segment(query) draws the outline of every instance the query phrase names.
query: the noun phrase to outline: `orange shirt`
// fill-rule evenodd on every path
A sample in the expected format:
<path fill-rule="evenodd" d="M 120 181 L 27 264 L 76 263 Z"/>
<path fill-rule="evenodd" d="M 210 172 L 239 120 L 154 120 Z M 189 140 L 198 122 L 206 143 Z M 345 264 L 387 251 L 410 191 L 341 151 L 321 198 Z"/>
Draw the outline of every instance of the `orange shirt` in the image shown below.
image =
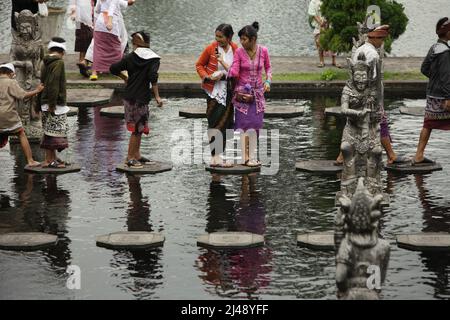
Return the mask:
<path fill-rule="evenodd" d="M 215 53 L 215 49 L 219 46 L 216 40 L 206 47 L 200 56 L 196 63 L 196 70 L 198 74 L 202 80 L 206 77 L 211 75 L 218 70 L 218 62 Z M 209 92 L 212 92 L 214 87 L 215 81 L 202 81 L 202 88 Z M 237 44 L 231 42 L 230 44 L 234 54 L 237 48 Z"/>

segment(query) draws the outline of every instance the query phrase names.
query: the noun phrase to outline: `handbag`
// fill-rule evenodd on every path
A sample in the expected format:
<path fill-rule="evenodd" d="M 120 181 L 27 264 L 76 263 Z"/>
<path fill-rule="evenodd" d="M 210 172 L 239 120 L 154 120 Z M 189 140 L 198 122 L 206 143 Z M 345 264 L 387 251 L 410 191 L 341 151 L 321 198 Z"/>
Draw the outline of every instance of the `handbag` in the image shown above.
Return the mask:
<path fill-rule="evenodd" d="M 250 93 L 249 93 L 237 91 L 235 93 L 235 98 L 238 102 L 245 103 L 252 103 L 254 100 L 254 94 Z M 260 57 L 261 51 L 260 53 L 260 49 L 258 46 L 258 65 L 257 70 L 259 70 L 260 62 Z M 255 76 L 255 82 L 254 86 L 255 88 L 257 84 L 257 80 Z"/>

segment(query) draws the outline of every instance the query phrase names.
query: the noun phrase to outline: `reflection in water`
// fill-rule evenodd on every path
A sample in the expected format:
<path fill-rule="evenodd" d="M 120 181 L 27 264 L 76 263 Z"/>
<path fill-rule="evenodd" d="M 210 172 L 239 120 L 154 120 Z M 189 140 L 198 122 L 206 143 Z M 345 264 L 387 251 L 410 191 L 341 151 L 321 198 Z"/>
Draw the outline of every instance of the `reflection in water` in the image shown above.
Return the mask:
<path fill-rule="evenodd" d="M 66 270 L 72 258 L 69 246 L 71 242 L 67 237 L 67 223 L 71 209 L 70 192 L 58 186 L 58 177 L 54 175 L 37 175 L 24 172 L 23 168 L 26 161 L 19 146 L 12 146 L 11 151 L 16 158 L 14 179 L 12 184 L 13 194 L 17 194 L 17 199 L 2 195 L 0 211 L 0 225 L 6 228 L 0 228 L 0 232 L 40 232 L 58 235 L 58 241 L 56 245 L 44 250 L 40 250 L 45 262 L 35 252 L 21 253 L 29 260 L 23 265 L 13 265 L 19 256 L 13 252 L 4 255 L 7 264 L 1 267 L 2 281 L 2 286 L 16 290 L 0 293 L 0 298 L 13 298 L 17 297 L 26 298 L 52 298 L 63 295 L 67 297 L 73 296 L 65 287 L 65 282 L 67 277 Z M 54 290 L 50 292 L 43 290 L 36 296 L 34 290 L 29 290 L 32 285 L 38 283 L 52 284 Z M 20 273 L 29 275 L 25 278 L 20 277 Z M 36 155 L 38 146 L 32 146 Z"/>
<path fill-rule="evenodd" d="M 159 248 L 144 250 L 124 250 L 114 251 L 111 267 L 115 270 L 120 270 L 120 272 L 114 272 L 112 276 L 120 278 L 121 282 L 118 286 L 125 292 L 131 292 L 136 299 L 149 299 L 153 297 L 157 288 L 163 284 L 162 267 L 160 262 L 162 250 Z M 142 177 L 135 175 L 127 175 L 130 195 L 130 199 L 126 223 L 127 227 L 127 231 L 143 231 L 152 232 L 153 228 L 150 222 L 150 206 L 148 198 L 143 196 L 140 179 Z M 123 273 L 124 268 L 129 271 L 127 275 Z"/>
<path fill-rule="evenodd" d="M 257 298 L 259 288 L 267 287 L 270 282 L 269 273 L 273 270 L 270 265 L 271 255 L 271 250 L 266 247 L 226 250 L 205 249 L 204 253 L 200 255 L 196 262 L 198 269 L 204 273 L 200 277 L 206 284 L 211 285 L 205 290 L 209 291 L 210 286 L 214 286 L 214 292 L 221 297 L 232 297 L 253 299 Z M 240 197 L 235 209 L 234 203 L 227 194 L 226 188 L 220 180 L 220 175 L 214 175 L 210 184 L 210 193 L 208 199 L 208 207 L 206 231 L 210 233 L 221 231 L 235 231 L 250 232 L 263 235 L 266 229 L 265 217 L 266 213 L 256 188 L 256 174 L 242 176 Z"/>
<path fill-rule="evenodd" d="M 449 232 L 450 216 L 450 208 L 447 206 L 441 206 L 436 202 L 445 200 L 431 195 L 427 188 L 427 184 L 426 182 L 427 176 L 423 175 L 414 175 L 415 181 L 418 191 L 419 198 L 423 208 L 424 227 L 421 232 Z M 433 272 L 436 276 L 428 279 L 428 281 L 433 282 L 432 286 L 434 289 L 434 296 L 437 298 L 450 298 L 449 280 L 450 270 L 450 253 L 446 252 L 421 252 L 422 261 L 427 270 Z"/>

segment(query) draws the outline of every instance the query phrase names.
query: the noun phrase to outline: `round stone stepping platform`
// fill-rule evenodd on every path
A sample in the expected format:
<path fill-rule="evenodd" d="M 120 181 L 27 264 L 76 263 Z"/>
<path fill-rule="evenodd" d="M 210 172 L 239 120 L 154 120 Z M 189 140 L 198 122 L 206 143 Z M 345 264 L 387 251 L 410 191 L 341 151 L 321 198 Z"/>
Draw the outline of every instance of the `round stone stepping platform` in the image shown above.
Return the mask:
<path fill-rule="evenodd" d="M 390 205 L 390 198 L 389 194 L 384 193 L 382 194 L 383 198 L 383 199 L 381 203 L 381 207 L 389 207 Z M 339 191 L 336 193 L 335 200 L 335 205 L 336 207 L 340 207 L 340 204 L 338 200 L 341 197 L 342 193 L 343 192 Z"/>
<path fill-rule="evenodd" d="M 302 234 L 297 234 L 297 245 L 305 247 L 312 249 L 319 250 L 335 250 L 334 237 L 334 231 L 327 231 L 325 232 L 314 232 Z"/>
<path fill-rule="evenodd" d="M 266 110 L 264 114 L 264 118 L 291 118 L 298 117 L 303 115 L 305 111 L 305 107 L 281 106 L 266 106 Z M 206 118 L 206 111 L 205 107 L 190 107 L 186 108 L 180 109 L 179 114 L 180 117 L 193 118 Z"/>
<path fill-rule="evenodd" d="M 305 109 L 304 107 L 282 106 L 266 106 L 266 108 L 264 116 L 266 118 L 291 118 L 303 116 Z"/>
<path fill-rule="evenodd" d="M 7 250 L 27 251 L 38 250 L 43 249 L 56 244 L 57 240 L 57 236 L 44 233 L 34 232 L 21 232 L 19 233 L 9 233 L 0 235 L 0 249 Z"/>
<path fill-rule="evenodd" d="M 396 173 L 407 174 L 416 174 L 427 173 L 435 171 L 440 171 L 444 168 L 438 163 L 419 164 L 413 166 L 409 163 L 403 163 L 401 164 L 393 164 L 385 165 L 385 169 L 388 171 Z"/>
<path fill-rule="evenodd" d="M 343 117 L 342 112 L 342 110 L 340 106 L 336 107 L 332 107 L 326 108 L 324 112 L 326 116 Z"/>
<path fill-rule="evenodd" d="M 112 106 L 114 107 L 110 107 L 102 108 L 100 111 L 100 115 L 103 116 L 114 118 L 124 118 L 124 106 Z"/>
<path fill-rule="evenodd" d="M 72 164 L 70 165 L 66 165 L 66 168 L 44 168 L 40 166 L 38 167 L 29 167 L 27 164 L 24 169 L 25 171 L 40 174 L 65 174 L 70 173 L 79 172 L 81 169 L 80 165 L 76 164 Z"/>
<path fill-rule="evenodd" d="M 411 234 L 397 235 L 397 245 L 402 248 L 410 250 L 421 251 L 450 251 L 450 233 L 413 233 Z"/>
<path fill-rule="evenodd" d="M 166 238 L 161 234 L 157 233 L 145 232 L 133 231 L 135 232 L 117 232 L 99 236 L 96 237 L 96 245 L 100 247 L 104 247 L 110 249 L 144 249 L 162 246 Z"/>
<path fill-rule="evenodd" d="M 400 113 L 403 114 L 414 116 L 424 116 L 425 114 L 425 108 L 423 107 L 409 107 L 403 106 L 399 108 Z"/>
<path fill-rule="evenodd" d="M 245 166 L 240 164 L 236 164 L 232 167 L 213 167 L 209 166 L 209 165 L 205 167 L 205 170 L 212 173 L 222 174 L 226 175 L 227 174 L 235 174 L 233 175 L 247 174 L 261 171 L 261 166 L 257 167 L 253 167 Z"/>
<path fill-rule="evenodd" d="M 67 116 L 74 116 L 78 115 L 79 110 L 77 109 L 79 108 L 73 107 L 69 107 L 70 110 L 67 112 Z"/>
<path fill-rule="evenodd" d="M 153 161 L 150 163 L 143 164 L 144 167 L 142 169 L 130 168 L 124 163 L 119 164 L 116 168 L 116 171 L 121 172 L 135 174 L 155 174 L 164 172 L 172 170 L 174 164 L 167 162 Z"/>
<path fill-rule="evenodd" d="M 216 232 L 213 233 L 202 235 L 197 239 L 197 244 L 200 246 L 221 249 L 229 249 L 244 248 L 260 246 L 264 245 L 264 236 L 256 234 L 245 232 Z"/>
<path fill-rule="evenodd" d="M 74 107 L 93 107 L 102 105 L 110 103 L 113 95 L 114 91 L 113 89 L 67 89 L 67 104 Z"/>
<path fill-rule="evenodd" d="M 304 171 L 314 173 L 338 173 L 342 171 L 343 170 L 343 166 L 338 166 L 334 165 L 334 160 L 305 160 L 307 161 L 302 161 L 296 162 L 295 166 L 297 171 Z"/>

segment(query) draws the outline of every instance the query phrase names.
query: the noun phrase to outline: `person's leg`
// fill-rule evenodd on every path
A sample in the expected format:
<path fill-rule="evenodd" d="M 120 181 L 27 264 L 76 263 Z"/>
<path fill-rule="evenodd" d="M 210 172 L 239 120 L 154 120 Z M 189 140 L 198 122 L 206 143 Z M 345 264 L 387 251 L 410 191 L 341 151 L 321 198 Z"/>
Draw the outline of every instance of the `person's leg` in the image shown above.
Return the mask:
<path fill-rule="evenodd" d="M 138 135 L 132 133 L 130 137 L 128 151 L 127 160 L 138 160 L 136 159 L 135 158 L 136 154 L 138 151 L 139 150 L 138 146 L 139 144 L 139 140 Z"/>
<path fill-rule="evenodd" d="M 418 144 L 417 149 L 414 160 L 416 162 L 422 162 L 424 159 L 424 152 L 429 139 L 431 134 L 432 129 L 424 128 L 422 128 L 419 139 L 419 143 Z"/>
<path fill-rule="evenodd" d="M 240 138 L 241 144 L 242 160 L 243 164 L 246 164 L 249 159 L 248 154 L 248 137 L 243 131 L 241 134 L 241 140 Z"/>
<path fill-rule="evenodd" d="M 319 54 L 319 58 L 320 62 L 318 66 L 321 67 L 323 67 L 325 65 L 324 60 L 324 52 L 321 47 L 320 44 L 320 34 L 316 34 L 318 35 L 315 35 L 315 43 Z"/>
<path fill-rule="evenodd" d="M 134 159 L 138 160 L 141 159 L 140 146 L 141 146 L 142 134 L 138 134 L 137 136 L 136 134 L 136 148 L 134 154 Z"/>
<path fill-rule="evenodd" d="M 31 148 L 29 142 L 25 133 L 26 132 L 22 130 L 19 134 L 19 138 L 21 146 L 27 160 L 27 164 L 30 166 L 38 166 L 40 163 L 34 160 L 32 154 Z"/>
<path fill-rule="evenodd" d="M 380 141 L 386 153 L 388 159 L 387 163 L 390 164 L 392 164 L 397 158 L 397 156 L 392 147 L 391 141 L 390 137 L 382 137 L 381 136 Z"/>

